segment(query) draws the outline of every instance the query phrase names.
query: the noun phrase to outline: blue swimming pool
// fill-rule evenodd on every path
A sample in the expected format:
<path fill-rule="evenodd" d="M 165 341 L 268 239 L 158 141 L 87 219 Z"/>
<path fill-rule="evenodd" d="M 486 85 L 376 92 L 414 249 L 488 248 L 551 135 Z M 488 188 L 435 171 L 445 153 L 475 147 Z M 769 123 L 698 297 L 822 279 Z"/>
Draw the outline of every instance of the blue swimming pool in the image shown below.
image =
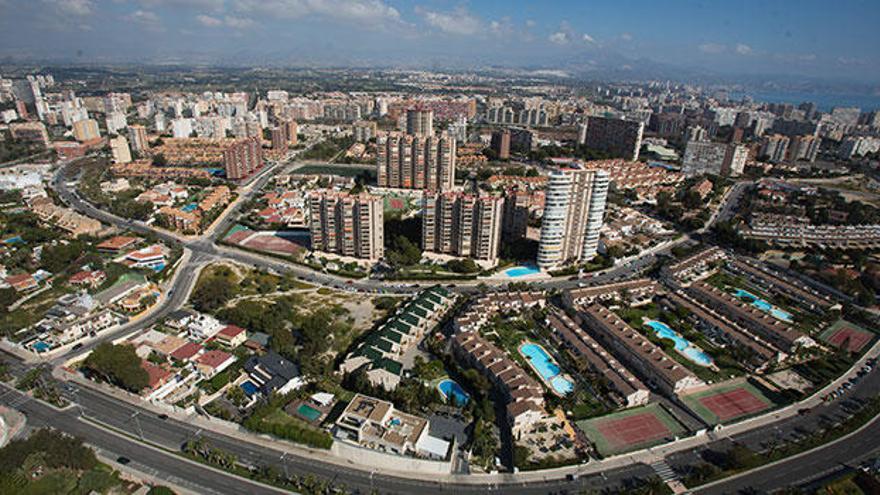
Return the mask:
<path fill-rule="evenodd" d="M 243 392 L 249 397 L 253 395 L 258 392 L 258 388 L 250 381 L 245 381 L 239 385 Z"/>
<path fill-rule="evenodd" d="M 526 276 L 536 274 L 541 272 L 537 267 L 525 266 L 519 266 L 517 267 L 511 268 L 504 271 L 505 275 L 511 278 Z"/>
<path fill-rule="evenodd" d="M 454 401 L 454 404 L 460 406 L 465 406 L 469 401 L 469 396 L 461 387 L 458 383 L 450 379 L 445 379 L 438 383 L 437 388 L 443 396 L 446 401 L 449 402 Z"/>
<path fill-rule="evenodd" d="M 181 210 L 188 213 L 194 211 L 199 206 L 195 203 L 191 203 L 181 207 Z"/>
<path fill-rule="evenodd" d="M 737 289 L 734 295 L 750 303 L 754 307 L 780 320 L 787 322 L 792 322 L 792 316 L 790 313 L 779 308 L 749 292 L 742 289 Z"/>
<path fill-rule="evenodd" d="M 711 357 L 664 323 L 660 321 L 651 320 L 644 323 L 654 331 L 655 335 L 661 338 L 673 341 L 676 350 L 693 362 L 701 366 L 708 366 L 712 365 L 713 361 Z"/>
<path fill-rule="evenodd" d="M 540 345 L 532 343 L 527 343 L 520 346 L 519 351 L 529 362 L 534 369 L 554 391 L 561 395 L 565 395 L 571 392 L 575 385 L 568 379 L 560 375 L 561 370 L 551 357 Z"/>
<path fill-rule="evenodd" d="M 33 344 L 33 349 L 39 353 L 45 352 L 51 349 L 50 345 L 42 341 L 38 341 Z"/>

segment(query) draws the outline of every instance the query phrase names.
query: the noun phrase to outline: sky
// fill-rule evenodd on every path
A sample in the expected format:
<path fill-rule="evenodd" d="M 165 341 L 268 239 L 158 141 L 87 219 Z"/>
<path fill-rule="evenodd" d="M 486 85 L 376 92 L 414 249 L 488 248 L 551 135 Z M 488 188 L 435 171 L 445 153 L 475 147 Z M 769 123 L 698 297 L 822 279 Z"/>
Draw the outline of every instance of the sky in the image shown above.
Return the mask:
<path fill-rule="evenodd" d="M 89 63 L 118 62 L 206 63 L 247 65 L 382 66 L 477 68 L 487 66 L 633 70 L 653 66 L 722 75 L 774 75 L 848 80 L 866 83 L 880 83 L 880 0 L 547 0 L 417 1 L 383 0 L 0 0 L 0 57 L 48 59 Z"/>

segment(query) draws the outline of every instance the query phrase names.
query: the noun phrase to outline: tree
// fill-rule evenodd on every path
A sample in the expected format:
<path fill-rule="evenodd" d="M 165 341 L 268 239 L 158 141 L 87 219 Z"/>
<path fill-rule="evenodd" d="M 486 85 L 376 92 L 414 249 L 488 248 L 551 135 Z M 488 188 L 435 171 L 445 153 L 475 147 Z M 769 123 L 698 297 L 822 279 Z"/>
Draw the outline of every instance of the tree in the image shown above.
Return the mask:
<path fill-rule="evenodd" d="M 386 257 L 393 266 L 399 267 L 415 265 L 420 262 L 422 255 L 421 251 L 418 246 L 403 235 L 398 235 L 392 241 L 390 250 L 386 252 Z"/>
<path fill-rule="evenodd" d="M 222 306 L 237 293 L 237 288 L 230 278 L 230 277 L 218 275 L 211 275 L 200 281 L 198 286 L 192 296 L 192 302 L 194 307 L 201 312 L 212 312 Z"/>
<path fill-rule="evenodd" d="M 0 313 L 7 311 L 8 306 L 15 302 L 18 298 L 16 291 L 10 287 L 5 288 L 0 288 Z"/>
<path fill-rule="evenodd" d="M 58 273 L 68 268 L 83 252 L 85 248 L 82 242 L 76 241 L 67 243 L 45 246 L 40 259 L 42 268 L 52 273 Z"/>
<path fill-rule="evenodd" d="M 454 259 L 447 262 L 446 267 L 450 270 L 457 273 L 472 273 L 480 271 L 480 268 L 473 259 L 468 258 L 463 260 Z"/>
<path fill-rule="evenodd" d="M 45 467 L 52 469 L 65 468 L 84 471 L 94 468 L 97 464 L 97 460 L 93 451 L 82 443 L 81 439 L 69 436 L 55 430 L 46 428 L 35 431 L 26 439 L 19 439 L 13 440 L 0 451 L 0 473 L 11 473 L 21 467 L 25 460 L 35 454 L 40 454 Z"/>
<path fill-rule="evenodd" d="M 135 347 L 131 345 L 116 345 L 106 342 L 98 345 L 86 359 L 83 363 L 83 368 L 103 380 L 132 392 L 138 393 L 149 385 L 149 376 L 147 372 L 141 365 L 141 358 L 136 354 Z"/>

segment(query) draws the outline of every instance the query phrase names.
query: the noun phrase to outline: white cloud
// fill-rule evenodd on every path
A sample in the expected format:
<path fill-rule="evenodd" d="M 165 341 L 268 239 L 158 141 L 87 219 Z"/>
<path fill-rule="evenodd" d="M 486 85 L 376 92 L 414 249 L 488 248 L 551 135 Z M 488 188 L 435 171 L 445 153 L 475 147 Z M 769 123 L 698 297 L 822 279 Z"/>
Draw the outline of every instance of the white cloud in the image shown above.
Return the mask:
<path fill-rule="evenodd" d="M 507 37 L 514 34 L 515 31 L 513 23 L 509 17 L 506 16 L 498 20 L 491 21 L 489 25 L 489 32 L 496 37 Z"/>
<path fill-rule="evenodd" d="M 714 43 L 706 43 L 699 45 L 698 49 L 703 53 L 712 54 L 718 54 L 723 53 L 726 49 L 725 45 Z"/>
<path fill-rule="evenodd" d="M 221 18 L 202 14 L 197 16 L 196 17 L 197 22 L 206 27 L 221 27 L 223 26 L 235 29 L 247 29 L 256 26 L 256 22 L 250 18 L 230 16 L 228 15 Z"/>
<path fill-rule="evenodd" d="M 234 7 L 238 12 L 255 13 L 260 13 L 278 18 L 298 18 L 313 15 L 352 22 L 372 23 L 391 22 L 400 22 L 400 14 L 395 8 L 388 5 L 381 0 L 234 0 Z"/>
<path fill-rule="evenodd" d="M 44 0 L 44 3 L 55 6 L 55 7 L 60 13 L 70 15 L 85 16 L 92 13 L 94 5 L 92 0 Z"/>
<path fill-rule="evenodd" d="M 624 41 L 631 41 L 633 40 L 633 36 L 629 33 L 627 32 L 625 32 L 620 35 L 620 39 Z"/>
<path fill-rule="evenodd" d="M 536 22 L 534 20 L 530 19 L 529 19 L 525 21 L 525 24 L 527 28 L 531 28 L 535 26 L 536 26 Z"/>
<path fill-rule="evenodd" d="M 483 27 L 480 20 L 471 14 L 464 8 L 458 8 L 451 12 L 442 12 L 426 10 L 418 8 L 416 10 L 424 19 L 427 24 L 445 33 L 459 35 L 473 35 L 479 33 Z M 490 25 L 490 29 L 497 30 L 501 30 L 501 22 L 495 21 Z"/>
<path fill-rule="evenodd" d="M 124 17 L 127 20 L 143 24 L 155 24 L 160 22 L 159 18 L 154 12 L 142 10 L 137 10 Z"/>
<path fill-rule="evenodd" d="M 583 41 L 584 41 L 591 44 L 596 42 L 594 38 L 593 37 L 586 33 L 585 32 L 582 36 Z"/>
<path fill-rule="evenodd" d="M 570 37 L 568 33 L 563 31 L 559 31 L 551 34 L 548 38 L 549 41 L 555 44 L 560 45 L 567 45 L 570 41 Z"/>
<path fill-rule="evenodd" d="M 209 10 L 215 12 L 220 12 L 224 10 L 226 0 L 139 0 L 142 5 L 150 8 L 160 6 L 181 7 L 193 9 L 197 9 L 200 11 Z"/>
<path fill-rule="evenodd" d="M 741 55 L 748 55 L 752 53 L 752 48 L 748 45 L 740 43 L 736 45 L 735 49 L 736 53 L 740 54 Z"/>
<path fill-rule="evenodd" d="M 203 14 L 196 16 L 197 21 L 204 26 L 209 27 L 218 27 L 223 25 L 223 20 L 218 18 L 207 15 Z"/>
<path fill-rule="evenodd" d="M 255 26 L 256 22 L 250 18 L 230 16 L 225 16 L 224 21 L 226 25 L 231 28 L 238 29 L 247 29 Z"/>
<path fill-rule="evenodd" d="M 160 17 L 152 11 L 144 10 L 139 9 L 123 17 L 124 20 L 138 24 L 148 29 L 155 31 L 164 31 L 164 27 L 162 26 Z"/>

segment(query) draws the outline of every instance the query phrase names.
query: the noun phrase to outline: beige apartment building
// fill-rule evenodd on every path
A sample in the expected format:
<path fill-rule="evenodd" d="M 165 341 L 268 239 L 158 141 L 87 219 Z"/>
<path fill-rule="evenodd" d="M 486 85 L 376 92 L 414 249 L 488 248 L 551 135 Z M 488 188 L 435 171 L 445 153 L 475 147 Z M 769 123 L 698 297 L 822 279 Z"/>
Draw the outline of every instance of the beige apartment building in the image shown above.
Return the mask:
<path fill-rule="evenodd" d="M 503 211 L 503 198 L 488 196 L 479 197 L 468 194 L 448 192 L 425 195 L 423 202 L 423 251 L 462 257 L 469 257 L 493 266 L 497 261 L 500 242 Z"/>
<path fill-rule="evenodd" d="M 368 194 L 353 195 L 326 190 L 314 193 L 309 197 L 311 244 L 312 250 L 344 256 L 375 261 L 383 257 L 384 253 L 383 218 L 383 201 L 381 197 Z"/>

